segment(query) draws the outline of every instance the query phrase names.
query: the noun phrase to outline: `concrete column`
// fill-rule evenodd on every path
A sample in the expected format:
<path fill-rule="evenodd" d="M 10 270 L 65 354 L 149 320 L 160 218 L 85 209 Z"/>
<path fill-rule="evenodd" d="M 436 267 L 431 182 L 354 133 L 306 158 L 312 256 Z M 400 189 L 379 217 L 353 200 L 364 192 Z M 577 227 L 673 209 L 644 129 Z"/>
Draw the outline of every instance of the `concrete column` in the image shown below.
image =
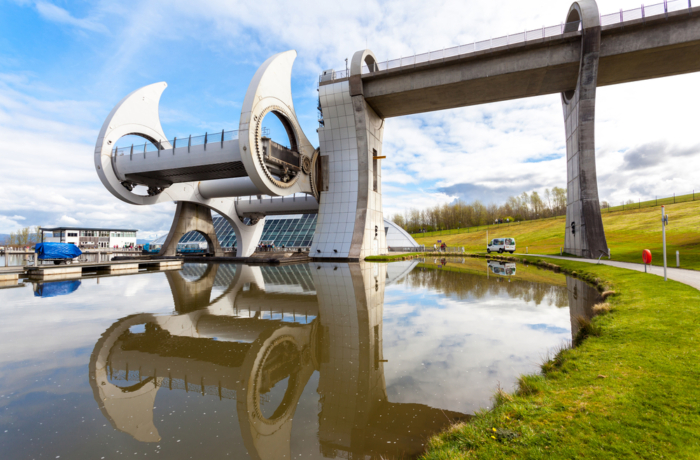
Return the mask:
<path fill-rule="evenodd" d="M 324 182 L 320 195 L 319 218 L 311 249 L 311 256 L 317 258 L 346 258 L 352 260 L 361 260 L 370 255 L 382 254 L 387 251 L 384 227 L 381 194 L 381 161 L 374 156 L 381 156 L 384 121 L 365 101 L 362 88 L 361 68 L 366 62 L 374 70 L 374 57 L 370 50 L 361 50 L 353 55 L 350 80 L 321 86 L 319 90 L 325 125 L 319 131 Z"/>
<path fill-rule="evenodd" d="M 192 202 L 182 201 L 178 201 L 177 207 L 172 227 L 158 255 L 163 256 L 175 256 L 177 252 L 177 245 L 181 238 L 187 233 L 191 231 L 198 231 L 204 237 L 207 242 L 209 252 L 218 257 L 222 257 L 224 255 L 215 233 L 210 209 Z"/>
<path fill-rule="evenodd" d="M 567 152 L 567 203 L 565 244 L 564 251 L 587 258 L 597 258 L 603 253 L 607 254 L 608 249 L 602 222 L 599 201 L 595 160 L 595 102 L 601 38 L 601 29 L 598 10 L 595 0 L 580 0 L 571 6 L 566 20 L 567 24 L 579 20 L 583 22 L 580 65 L 577 85 L 575 90 L 562 93 L 562 101 L 565 124 Z M 572 32 L 576 30 L 576 26 L 572 26 L 564 32 Z"/>

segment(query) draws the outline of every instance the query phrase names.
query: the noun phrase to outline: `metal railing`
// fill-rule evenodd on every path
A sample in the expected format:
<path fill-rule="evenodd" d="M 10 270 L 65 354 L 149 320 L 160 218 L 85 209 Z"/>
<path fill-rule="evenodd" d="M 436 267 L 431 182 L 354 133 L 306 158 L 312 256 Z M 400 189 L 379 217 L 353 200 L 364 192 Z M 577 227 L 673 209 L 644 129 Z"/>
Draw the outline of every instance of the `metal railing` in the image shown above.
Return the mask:
<path fill-rule="evenodd" d="M 302 253 L 303 252 L 308 252 L 310 246 L 291 246 L 277 247 L 279 246 L 271 247 L 265 247 L 257 246 L 254 252 L 259 253 L 278 253 L 295 252 L 299 252 L 300 249 Z"/>
<path fill-rule="evenodd" d="M 172 146 L 168 150 L 177 148 L 188 147 L 188 151 L 193 146 L 204 145 L 206 151 L 207 145 L 218 145 L 223 148 L 223 142 L 238 139 L 238 130 L 227 131 L 223 130 L 221 132 L 207 133 L 204 135 L 175 138 L 168 140 L 159 140 L 155 143 L 147 142 L 143 144 L 120 147 L 116 147 L 112 152 L 112 157 L 128 155 L 132 156 L 136 154 L 141 154 L 145 157 L 148 152 L 160 152 L 166 150 L 163 144 L 168 143 Z"/>
<path fill-rule="evenodd" d="M 404 253 L 415 252 L 423 252 L 425 251 L 425 247 L 424 245 L 420 245 L 416 247 L 388 247 L 388 251 L 391 252 L 400 252 Z"/>
<path fill-rule="evenodd" d="M 405 67 L 409 67 L 424 63 L 440 61 L 451 58 L 499 47 L 523 43 L 529 41 L 564 35 L 565 33 L 580 32 L 582 26 L 579 21 L 547 27 L 532 30 L 457 46 L 377 63 L 374 69 L 370 69 L 365 65 L 362 69 L 362 74 Z M 636 20 L 665 15 L 678 11 L 692 8 L 692 0 L 668 0 L 661 3 L 641 7 L 600 16 L 601 27 Z M 319 83 L 349 78 L 349 70 L 334 71 L 330 69 L 319 76 Z"/>
<path fill-rule="evenodd" d="M 619 205 L 613 206 L 606 202 L 607 206 L 601 204 L 601 212 L 606 213 L 632 210 L 667 205 L 677 204 L 699 200 L 700 198 L 700 192 L 696 193 L 694 190 L 688 193 L 682 194 L 673 193 L 672 195 L 660 197 L 656 196 L 654 199 L 641 201 L 641 199 L 633 200 L 628 200 Z"/>
<path fill-rule="evenodd" d="M 258 198 L 257 196 L 239 196 L 235 197 L 235 202 L 241 202 L 248 201 L 249 205 L 254 202 L 261 204 L 266 203 L 285 202 L 308 201 L 310 197 L 314 200 L 316 199 L 313 196 L 305 193 L 300 195 L 298 197 L 296 193 L 291 195 L 278 197 L 279 196 L 272 196 L 266 195 L 263 199 L 263 197 Z"/>

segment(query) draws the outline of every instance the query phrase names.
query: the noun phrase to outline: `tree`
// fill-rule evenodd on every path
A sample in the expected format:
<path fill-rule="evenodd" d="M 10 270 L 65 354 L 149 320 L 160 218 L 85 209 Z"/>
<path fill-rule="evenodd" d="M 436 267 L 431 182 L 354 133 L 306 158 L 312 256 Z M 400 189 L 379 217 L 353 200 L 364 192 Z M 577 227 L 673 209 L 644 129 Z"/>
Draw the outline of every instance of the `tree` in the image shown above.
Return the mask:
<path fill-rule="evenodd" d="M 530 196 L 530 204 L 533 211 L 534 212 L 536 217 L 540 215 L 542 211 L 543 204 L 541 199 L 537 191 L 533 191 Z"/>
<path fill-rule="evenodd" d="M 552 196 L 549 189 L 547 188 L 544 193 L 544 205 L 546 208 L 549 214 L 551 215 L 553 210 L 552 207 Z"/>
<path fill-rule="evenodd" d="M 566 212 L 567 198 L 567 194 L 565 189 L 560 187 L 554 187 L 552 190 L 553 199 L 555 210 L 555 215 L 564 215 Z"/>
<path fill-rule="evenodd" d="M 468 203 L 458 200 L 452 203 L 439 204 L 423 209 L 408 209 L 401 214 L 393 215 L 390 219 L 410 233 L 419 233 L 424 229 L 429 232 L 441 229 L 450 229 L 471 227 L 484 225 L 492 223 L 497 219 L 505 220 L 510 218 L 512 222 L 526 220 L 538 217 L 565 215 L 566 211 L 567 200 L 566 189 L 559 187 L 544 190 L 544 201 L 537 191 L 527 192 L 515 196 L 511 196 L 501 205 L 493 204 L 485 205 L 478 200 Z"/>
<path fill-rule="evenodd" d="M 395 214 L 389 219 L 393 222 L 399 226 L 403 228 L 407 227 L 406 226 L 406 222 L 404 218 L 405 217 L 400 214 Z"/>
<path fill-rule="evenodd" d="M 17 232 L 11 232 L 8 246 L 23 247 L 30 246 L 36 244 L 38 241 L 38 237 L 41 233 L 41 229 L 40 225 L 35 227 L 25 227 L 16 231 Z"/>

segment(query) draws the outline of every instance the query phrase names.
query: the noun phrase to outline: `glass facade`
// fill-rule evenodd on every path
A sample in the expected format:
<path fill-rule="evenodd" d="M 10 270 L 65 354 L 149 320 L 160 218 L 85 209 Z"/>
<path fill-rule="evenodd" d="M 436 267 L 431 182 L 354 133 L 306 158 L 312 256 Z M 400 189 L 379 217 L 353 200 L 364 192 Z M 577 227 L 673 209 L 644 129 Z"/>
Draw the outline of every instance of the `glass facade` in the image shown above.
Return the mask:
<path fill-rule="evenodd" d="M 261 241 L 269 244 L 273 244 L 277 247 L 310 247 L 315 230 L 317 221 L 317 214 L 306 214 L 291 216 L 271 216 L 266 218 L 264 225 Z M 221 248 L 231 248 L 236 246 L 236 239 L 234 230 L 226 220 L 219 216 L 213 216 L 214 228 Z M 203 236 L 197 232 L 188 232 L 181 239 L 178 244 L 204 242 Z M 164 241 L 165 237 L 161 237 Z"/>

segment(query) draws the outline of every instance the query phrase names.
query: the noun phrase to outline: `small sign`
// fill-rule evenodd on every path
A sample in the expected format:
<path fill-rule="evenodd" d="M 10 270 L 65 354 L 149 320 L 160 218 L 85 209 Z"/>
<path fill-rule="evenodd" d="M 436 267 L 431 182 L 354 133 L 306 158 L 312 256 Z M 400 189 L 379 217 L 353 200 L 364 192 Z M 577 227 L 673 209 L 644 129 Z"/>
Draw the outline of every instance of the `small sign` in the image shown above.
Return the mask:
<path fill-rule="evenodd" d="M 442 243 L 442 240 L 439 240 L 436 242 L 441 243 Z"/>

